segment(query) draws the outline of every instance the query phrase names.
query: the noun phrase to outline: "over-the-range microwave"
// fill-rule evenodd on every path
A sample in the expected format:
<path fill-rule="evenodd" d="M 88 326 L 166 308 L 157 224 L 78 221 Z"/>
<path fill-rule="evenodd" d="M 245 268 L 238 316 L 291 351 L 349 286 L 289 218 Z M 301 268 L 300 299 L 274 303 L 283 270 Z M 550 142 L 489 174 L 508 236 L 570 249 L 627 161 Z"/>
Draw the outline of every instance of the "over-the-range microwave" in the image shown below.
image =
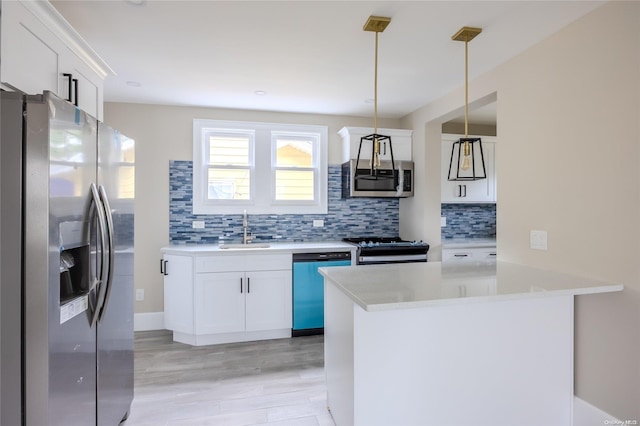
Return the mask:
<path fill-rule="evenodd" d="M 413 161 L 395 161 L 395 178 L 392 166 L 391 161 L 382 161 L 378 170 L 379 179 L 363 178 L 356 179 L 356 169 L 358 175 L 370 175 L 370 167 L 368 159 L 361 159 L 356 168 L 356 160 L 353 159 L 342 164 L 342 198 L 357 197 L 388 197 L 397 198 L 410 197 L 414 195 L 413 189 L 414 165 Z"/>

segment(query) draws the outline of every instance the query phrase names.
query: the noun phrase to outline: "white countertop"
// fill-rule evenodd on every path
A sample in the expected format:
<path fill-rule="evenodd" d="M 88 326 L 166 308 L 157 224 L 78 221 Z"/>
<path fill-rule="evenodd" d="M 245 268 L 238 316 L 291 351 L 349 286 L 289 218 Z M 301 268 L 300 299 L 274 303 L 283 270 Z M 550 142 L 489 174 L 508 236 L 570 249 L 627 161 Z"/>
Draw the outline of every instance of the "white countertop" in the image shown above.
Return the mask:
<path fill-rule="evenodd" d="M 319 268 L 320 272 L 358 305 L 367 311 L 377 311 L 415 308 L 464 303 L 474 303 L 490 301 L 561 295 L 577 295 L 619 291 L 623 290 L 623 285 L 613 284 L 499 261 L 494 265 L 449 265 L 438 262 L 355 266 L 345 267 Z"/>
<path fill-rule="evenodd" d="M 496 238 L 452 238 L 446 239 L 446 238 L 441 240 L 442 248 L 447 249 L 479 248 L 492 248 L 496 247 Z"/>
<path fill-rule="evenodd" d="M 251 248 L 251 243 L 248 244 L 248 248 L 232 249 L 221 249 L 219 245 L 209 244 L 196 244 L 172 245 L 161 248 L 161 251 L 166 254 L 199 255 L 224 254 L 236 254 L 243 253 L 252 254 L 270 252 L 281 252 L 304 253 L 320 252 L 341 251 L 345 252 L 350 251 L 355 251 L 356 246 L 351 244 L 340 241 L 324 241 L 320 242 L 308 242 L 294 243 L 288 242 L 268 243 L 270 246 L 266 248 Z M 261 244 L 264 242 L 260 241 L 255 244 Z"/>

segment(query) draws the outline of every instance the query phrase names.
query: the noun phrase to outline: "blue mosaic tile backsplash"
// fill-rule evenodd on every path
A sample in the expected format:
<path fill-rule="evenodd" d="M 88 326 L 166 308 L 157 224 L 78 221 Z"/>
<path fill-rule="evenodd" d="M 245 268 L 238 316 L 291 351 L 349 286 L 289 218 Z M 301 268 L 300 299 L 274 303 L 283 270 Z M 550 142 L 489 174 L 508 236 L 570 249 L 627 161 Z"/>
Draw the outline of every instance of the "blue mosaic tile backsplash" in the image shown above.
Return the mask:
<path fill-rule="evenodd" d="M 454 238 L 496 238 L 496 204 L 441 204 L 441 216 L 446 217 L 446 226 L 441 229 L 441 239 Z"/>
<path fill-rule="evenodd" d="M 364 236 L 395 237 L 399 236 L 399 200 L 395 198 L 363 198 L 341 199 L 341 165 L 328 167 L 328 215 L 249 215 L 249 229 L 256 241 L 306 242 L 315 241 L 339 240 L 345 237 L 360 237 Z M 170 244 L 201 244 L 238 243 L 242 242 L 242 215 L 193 215 L 192 210 L 192 161 L 170 161 Z M 204 220 L 205 229 L 192 229 L 193 220 Z M 313 227 L 313 219 L 323 219 L 325 227 Z"/>

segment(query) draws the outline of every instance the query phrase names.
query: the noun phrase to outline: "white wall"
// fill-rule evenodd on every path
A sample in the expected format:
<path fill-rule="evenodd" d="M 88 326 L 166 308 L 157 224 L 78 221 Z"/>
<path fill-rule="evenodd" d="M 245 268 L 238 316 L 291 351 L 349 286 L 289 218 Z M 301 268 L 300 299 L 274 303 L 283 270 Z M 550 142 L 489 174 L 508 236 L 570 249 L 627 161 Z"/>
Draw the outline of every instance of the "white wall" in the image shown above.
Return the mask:
<path fill-rule="evenodd" d="M 493 93 L 497 94 L 499 148 L 496 154 L 498 196 L 497 215 L 498 255 L 500 259 L 622 283 L 626 290 L 615 294 L 578 297 L 576 302 L 575 387 L 577 396 L 621 420 L 640 420 L 640 166 L 640 2 L 610 2 L 470 84 L 470 99 L 481 103 Z M 415 232 L 429 242 L 439 241 L 439 126 L 453 110 L 459 108 L 463 98 L 459 90 L 403 118 L 402 125 L 414 128 L 414 159 L 429 188 L 422 188 L 415 198 L 401 202 L 401 233 Z M 528 249 L 529 231 L 533 229 L 548 230 L 549 248 L 546 252 Z"/>
<path fill-rule="evenodd" d="M 116 103 L 105 103 L 105 122 L 136 141 L 135 269 L 135 288 L 145 290 L 145 300 L 135 304 L 135 313 L 163 312 L 163 283 L 159 269 L 160 249 L 169 244 L 169 160 L 192 160 L 192 122 L 194 118 L 272 122 L 279 123 L 325 125 L 329 127 L 329 164 L 341 163 L 341 140 L 337 133 L 344 126 L 372 127 L 372 118 L 248 111 L 238 110 Z M 379 119 L 379 127 L 398 128 L 399 120 Z"/>

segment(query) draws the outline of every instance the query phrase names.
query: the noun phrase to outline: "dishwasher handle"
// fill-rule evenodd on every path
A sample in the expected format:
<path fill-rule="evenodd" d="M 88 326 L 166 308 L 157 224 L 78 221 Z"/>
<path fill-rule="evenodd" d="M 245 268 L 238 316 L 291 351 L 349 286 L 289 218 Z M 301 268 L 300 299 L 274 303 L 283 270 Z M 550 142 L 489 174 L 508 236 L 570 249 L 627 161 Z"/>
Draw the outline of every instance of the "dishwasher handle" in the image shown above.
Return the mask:
<path fill-rule="evenodd" d="M 294 253 L 292 258 L 294 263 L 297 262 L 320 262 L 324 261 L 345 260 L 351 260 L 351 252 L 325 252 L 321 253 Z"/>

